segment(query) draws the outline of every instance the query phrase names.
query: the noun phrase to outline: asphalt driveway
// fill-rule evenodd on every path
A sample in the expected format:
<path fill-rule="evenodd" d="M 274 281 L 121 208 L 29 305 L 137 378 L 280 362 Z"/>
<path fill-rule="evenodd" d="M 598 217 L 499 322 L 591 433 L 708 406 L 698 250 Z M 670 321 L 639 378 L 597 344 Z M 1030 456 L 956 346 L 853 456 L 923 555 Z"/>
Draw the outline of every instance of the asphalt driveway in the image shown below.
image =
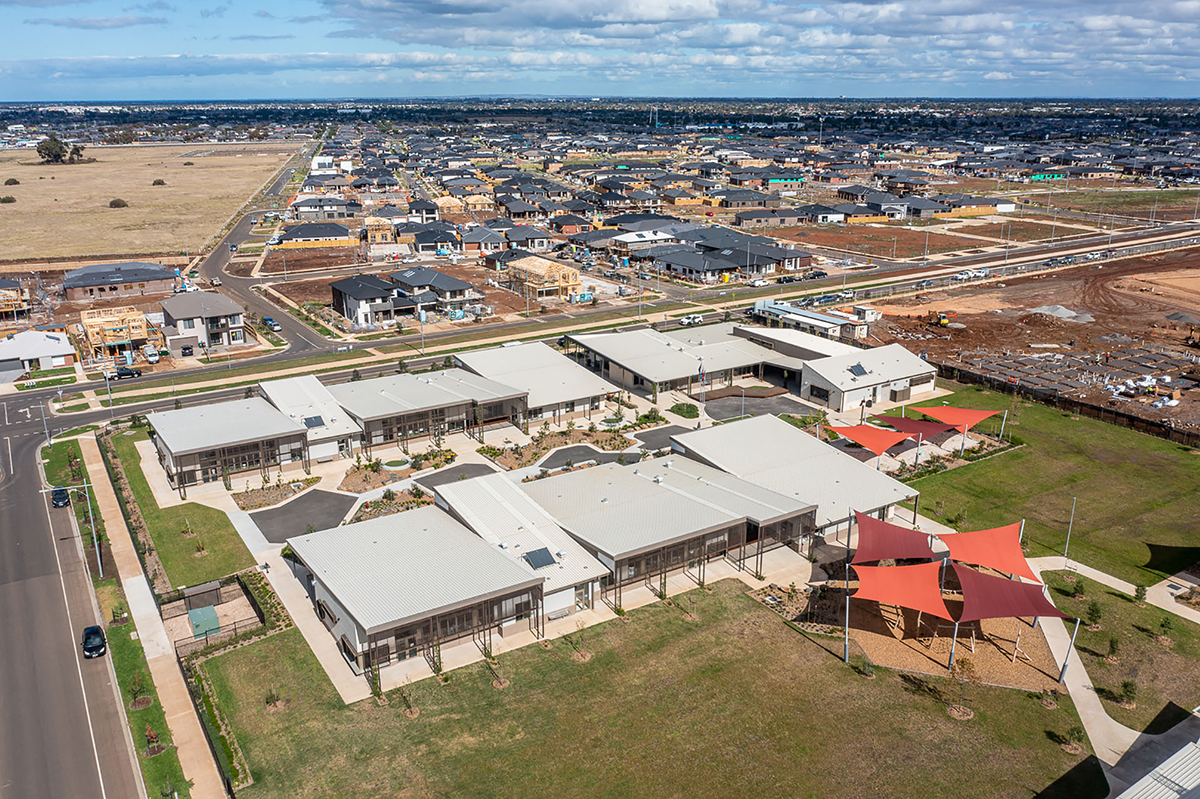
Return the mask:
<path fill-rule="evenodd" d="M 734 396 L 711 400 L 705 403 L 705 411 L 712 419 L 723 420 L 739 417 L 744 414 L 754 416 L 769 414 L 777 415 L 784 413 L 796 415 L 804 415 L 806 411 L 805 406 L 783 395 L 773 397 L 761 398 L 745 397 L 744 412 L 742 396 Z"/>
<path fill-rule="evenodd" d="M 273 543 L 282 544 L 292 537 L 305 534 L 310 524 L 316 531 L 330 529 L 339 525 L 356 501 L 355 497 L 315 489 L 280 507 L 254 512 L 249 515 L 267 540 Z"/>
<path fill-rule="evenodd" d="M 496 472 L 495 468 L 485 464 L 469 463 L 454 464 L 414 481 L 424 488 L 431 489 L 437 486 L 457 481 L 461 479 L 468 479 Z"/>
<path fill-rule="evenodd" d="M 679 425 L 669 425 L 669 426 L 652 429 L 635 434 L 635 438 L 642 444 L 643 448 L 651 451 L 663 449 L 670 446 L 669 438 L 674 435 L 682 434 L 690 429 Z"/>
<path fill-rule="evenodd" d="M 579 464 L 591 461 L 602 463 L 616 462 L 623 453 L 610 451 L 602 451 L 587 445 L 577 444 L 557 450 L 549 454 L 540 462 L 539 467 L 547 469 L 557 469 L 565 466 L 568 460 L 575 464 Z M 641 459 L 640 453 L 624 453 L 624 463 L 634 463 Z"/>

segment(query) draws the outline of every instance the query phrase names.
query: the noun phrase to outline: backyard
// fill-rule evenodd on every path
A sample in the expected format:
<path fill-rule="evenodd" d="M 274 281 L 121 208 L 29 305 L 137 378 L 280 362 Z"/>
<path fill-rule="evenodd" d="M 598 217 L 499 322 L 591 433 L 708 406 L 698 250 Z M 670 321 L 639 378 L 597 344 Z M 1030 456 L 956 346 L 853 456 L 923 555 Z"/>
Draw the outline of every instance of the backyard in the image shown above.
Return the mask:
<path fill-rule="evenodd" d="M 1198 508 L 1194 489 L 1200 479 L 1200 458 L 1190 448 L 1095 420 L 1074 416 L 1046 406 L 976 387 L 959 387 L 954 395 L 940 398 L 952 406 L 1009 410 L 1006 433 L 1026 446 L 962 468 L 922 478 L 912 484 L 921 491 L 921 513 L 944 520 L 961 515 L 961 529 L 984 529 L 1026 519 L 1024 538 L 1030 557 L 1063 555 L 1074 496 L 1078 498 L 1068 556 L 1133 584 L 1153 584 L 1200 561 L 1200 548 L 1195 540 Z M 994 434 L 1001 422 L 1000 414 L 982 423 L 982 431 Z"/>
<path fill-rule="evenodd" d="M 493 688 L 494 673 L 481 663 L 450 672 L 445 686 L 429 678 L 406 689 L 419 716 L 409 719 L 400 690 L 389 693 L 387 707 L 370 700 L 344 707 L 302 637 L 295 629 L 210 659 L 203 666 L 250 766 L 255 785 L 238 791 L 239 797 L 476 796 L 849 796 L 876 795 L 883 784 L 889 796 L 1104 796 L 1108 790 L 1095 759 L 1060 747 L 1079 720 L 1065 695 L 1056 710 L 1044 707 L 1038 694 L 977 686 L 968 687 L 964 700 L 976 715 L 964 723 L 948 716 L 946 703 L 960 699 L 958 689 L 945 681 L 876 669 L 873 680 L 839 662 L 841 641 L 802 636 L 745 594 L 741 582 L 725 581 L 676 599 L 684 606 L 651 605 L 584 632 L 578 648 L 593 655 L 584 663 L 562 639 L 500 656 L 497 670 L 510 683 L 504 691 Z"/>
<path fill-rule="evenodd" d="M 171 587 L 194 586 L 229 575 L 253 565 L 253 558 L 224 512 L 191 502 L 163 509 L 158 506 L 142 471 L 136 442 L 148 439 L 147 431 L 141 429 L 114 434 L 112 441 L 126 474 L 136 502 L 148 529 Z"/>

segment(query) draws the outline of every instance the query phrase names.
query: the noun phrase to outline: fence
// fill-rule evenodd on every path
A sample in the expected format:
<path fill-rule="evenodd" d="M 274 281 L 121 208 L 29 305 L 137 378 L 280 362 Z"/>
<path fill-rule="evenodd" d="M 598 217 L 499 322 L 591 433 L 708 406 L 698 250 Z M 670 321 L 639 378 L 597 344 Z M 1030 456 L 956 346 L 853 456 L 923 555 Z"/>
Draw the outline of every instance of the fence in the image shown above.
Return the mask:
<path fill-rule="evenodd" d="M 202 586 L 183 592 L 173 592 L 177 594 L 182 593 L 182 598 L 177 599 L 170 595 L 160 598 L 160 616 L 165 620 L 181 616 L 196 608 L 212 605 L 217 605 L 235 600 L 245 595 L 249 598 L 249 593 L 243 591 L 240 585 L 231 583 L 226 585 L 214 584 L 210 587 Z"/>
<path fill-rule="evenodd" d="M 1132 414 L 1061 395 L 1057 389 L 1045 389 L 1010 383 L 1000 378 L 949 365 L 937 364 L 938 376 L 958 382 L 983 385 L 1002 393 L 1016 394 L 1080 416 L 1085 416 L 1192 447 L 1200 447 L 1200 432 L 1179 429 L 1168 423 L 1148 419 Z"/>
<path fill-rule="evenodd" d="M 256 617 L 252 617 L 221 625 L 218 630 L 208 633 L 199 638 L 187 638 L 176 640 L 174 646 L 177 657 L 185 657 L 196 653 L 211 645 L 231 639 L 237 635 L 263 626 L 262 621 Z"/>
<path fill-rule="evenodd" d="M 154 582 L 150 575 L 145 558 L 145 549 L 138 528 L 135 523 L 126 502 L 122 489 L 124 478 L 124 472 L 113 463 L 107 448 L 110 444 L 106 439 L 113 434 L 109 432 L 104 435 L 97 435 L 97 442 L 108 478 L 112 486 L 122 515 L 134 544 L 141 568 L 153 592 Z"/>
<path fill-rule="evenodd" d="M 199 677 L 182 658 L 177 650 L 177 664 L 184 677 L 195 713 L 200 720 L 205 739 L 214 761 L 218 766 L 225 794 L 230 799 L 235 799 L 235 793 L 233 783 L 228 775 L 230 768 L 227 760 L 218 749 L 213 740 L 216 730 L 216 720 L 210 717 L 207 711 L 197 700 L 197 692 L 203 693 Z"/>

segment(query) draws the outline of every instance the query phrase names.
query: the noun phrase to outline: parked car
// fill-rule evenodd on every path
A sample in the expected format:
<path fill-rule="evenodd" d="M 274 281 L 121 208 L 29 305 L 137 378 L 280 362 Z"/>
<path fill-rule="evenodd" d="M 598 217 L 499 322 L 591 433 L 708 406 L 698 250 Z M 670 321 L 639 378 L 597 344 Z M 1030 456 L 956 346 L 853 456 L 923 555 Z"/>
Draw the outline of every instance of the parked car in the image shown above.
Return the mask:
<path fill-rule="evenodd" d="M 268 327 L 274 323 L 273 317 L 266 316 L 261 319 L 261 324 Z"/>
<path fill-rule="evenodd" d="M 987 278 L 990 274 L 990 269 L 984 267 L 972 271 L 972 277 L 979 278 Z"/>
<path fill-rule="evenodd" d="M 85 627 L 83 631 L 81 643 L 84 657 L 89 659 L 101 656 L 106 653 L 106 640 L 102 627 L 93 625 Z"/>
<path fill-rule="evenodd" d="M 759 278 L 754 280 L 749 283 L 749 286 L 754 287 L 765 287 L 771 285 L 771 281 L 764 279 Z"/>
<path fill-rule="evenodd" d="M 821 270 L 814 270 L 804 275 L 804 279 L 809 280 L 820 279 L 828 277 L 828 272 Z"/>
<path fill-rule="evenodd" d="M 641 280 L 653 280 L 653 275 L 649 273 L 645 272 L 639 272 L 637 277 Z"/>
<path fill-rule="evenodd" d="M 840 299 L 855 299 L 855 290 L 845 289 L 838 293 L 837 297 Z"/>
<path fill-rule="evenodd" d="M 916 289 L 923 289 L 931 287 L 934 285 L 934 281 L 931 279 L 926 279 L 919 281 L 916 285 Z"/>
<path fill-rule="evenodd" d="M 282 238 L 278 235 L 274 235 L 266 241 L 267 245 L 272 246 L 276 246 L 282 243 Z"/>
<path fill-rule="evenodd" d="M 105 371 L 104 376 L 106 380 L 118 380 L 130 378 L 138 378 L 142 376 L 142 371 L 138 369 L 132 369 L 128 367 L 120 367 L 114 370 L 109 370 Z"/>
<path fill-rule="evenodd" d="M 699 314 L 691 314 L 680 318 L 680 326 L 689 326 L 698 325 L 703 323 L 703 317 Z"/>
<path fill-rule="evenodd" d="M 777 282 L 783 284 L 787 283 L 788 284 L 792 283 L 797 282 L 798 278 L 795 276 L 790 275 L 786 275 L 779 278 Z"/>
<path fill-rule="evenodd" d="M 213 277 L 210 282 L 211 286 L 218 287 L 222 285 L 221 281 L 219 277 Z"/>
<path fill-rule="evenodd" d="M 51 503 L 53 508 L 62 508 L 67 507 L 71 504 L 69 490 L 63 487 L 55 487 L 51 493 Z"/>
<path fill-rule="evenodd" d="M 239 247 L 238 243 L 234 243 L 230 242 L 228 246 L 231 253 L 237 252 Z"/>
<path fill-rule="evenodd" d="M 975 274 L 970 270 L 964 270 L 957 273 L 952 278 L 959 281 L 965 281 L 971 279 Z"/>
<path fill-rule="evenodd" d="M 192 345 L 182 345 L 180 352 L 181 356 L 185 357 L 189 357 L 193 355 L 194 350 Z"/>
<path fill-rule="evenodd" d="M 283 329 L 279 323 L 273 321 L 266 327 L 273 332 L 281 332 Z"/>

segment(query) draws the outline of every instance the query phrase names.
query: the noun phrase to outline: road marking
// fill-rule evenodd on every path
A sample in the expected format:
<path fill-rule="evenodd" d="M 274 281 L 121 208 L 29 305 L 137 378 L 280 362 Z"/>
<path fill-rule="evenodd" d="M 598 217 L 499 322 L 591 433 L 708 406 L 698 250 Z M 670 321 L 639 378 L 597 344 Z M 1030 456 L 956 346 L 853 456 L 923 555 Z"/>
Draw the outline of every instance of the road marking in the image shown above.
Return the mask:
<path fill-rule="evenodd" d="M 4 409 L 5 425 L 9 425 L 8 414 L 7 404 L 5 401 L 3 404 Z"/>
<path fill-rule="evenodd" d="M 107 799 L 95 736 L 80 661 L 80 654 L 72 647 L 80 686 L 83 697 L 90 738 L 92 743 L 94 756 L 102 799 Z M 69 627 L 73 635 L 76 628 L 71 617 L 65 582 L 58 550 L 58 544 L 56 540 L 53 544 L 64 603 L 64 609 L 67 615 Z M 48 524 L 53 538 L 53 527 L 47 495 L 43 492 L 43 503 Z M 111 658 L 111 652 L 106 654 Z"/>
<path fill-rule="evenodd" d="M 11 437 L 6 437 L 5 439 L 7 443 L 10 468 L 10 473 L 15 473 L 13 465 L 13 459 L 11 445 Z"/>

